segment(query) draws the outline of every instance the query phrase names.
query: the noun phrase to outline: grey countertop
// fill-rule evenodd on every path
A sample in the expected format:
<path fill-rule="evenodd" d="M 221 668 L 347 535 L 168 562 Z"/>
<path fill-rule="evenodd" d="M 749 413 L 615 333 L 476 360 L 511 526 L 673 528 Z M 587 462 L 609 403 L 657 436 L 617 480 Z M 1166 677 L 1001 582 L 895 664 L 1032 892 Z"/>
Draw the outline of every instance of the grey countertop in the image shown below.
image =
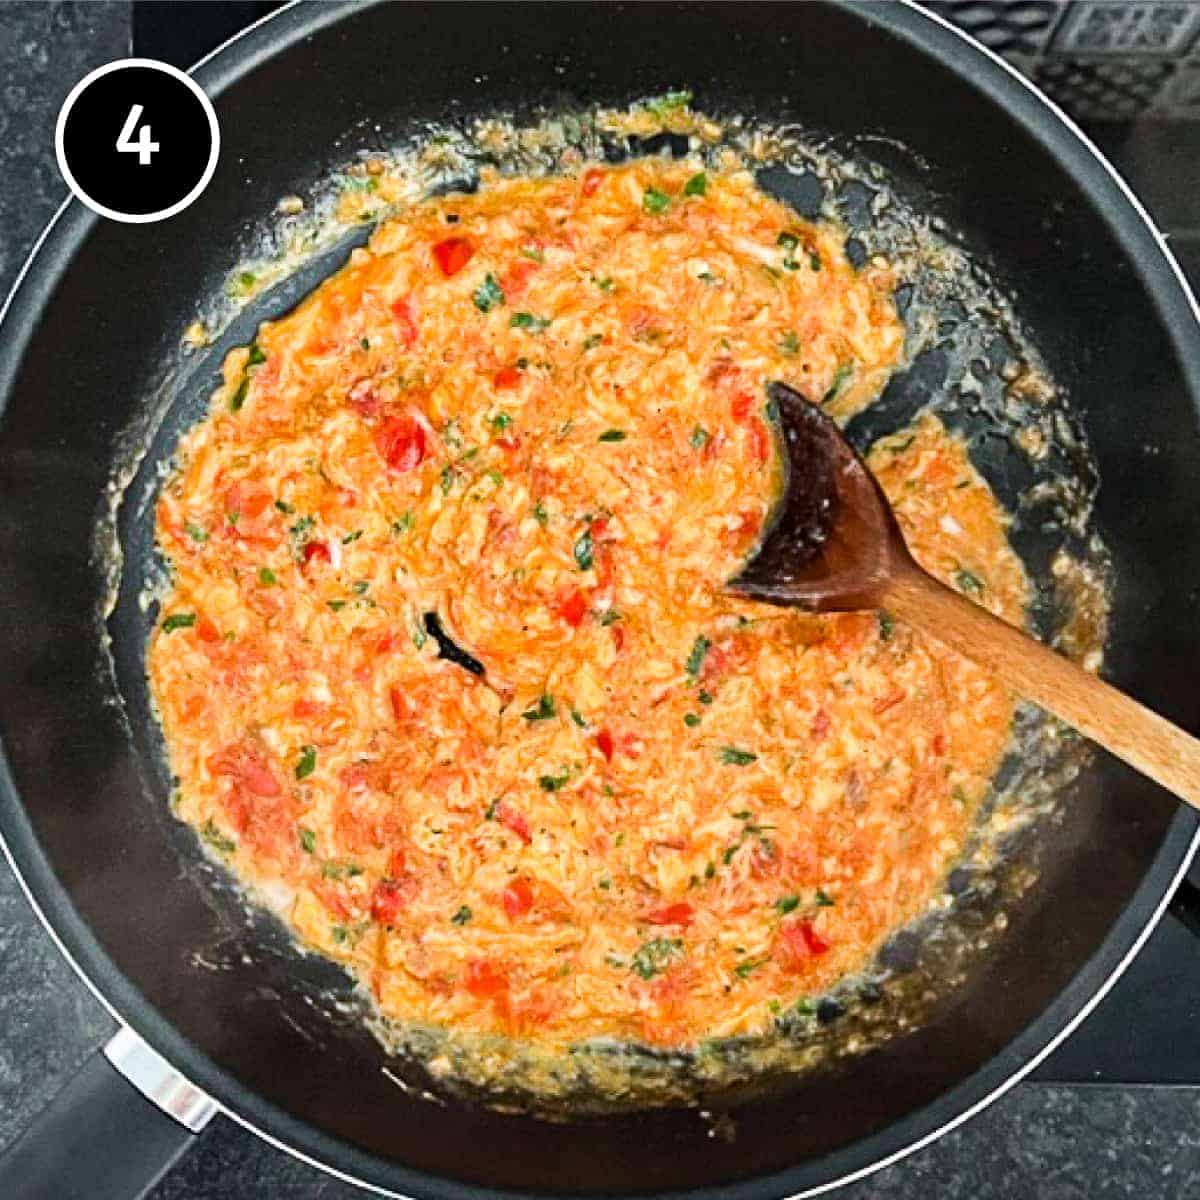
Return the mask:
<path fill-rule="evenodd" d="M 1200 1088 L 1022 1083 L 977 1117 L 923 1150 L 836 1194 L 848 1200 L 937 1195 L 945 1200 L 1029 1197 L 1102 1199 L 1200 1195 Z M 129 5 L 115 0 L 76 2 L 0 2 L 0 294 L 7 291 L 37 235 L 65 194 L 53 153 L 53 128 L 59 105 L 72 85 L 95 65 L 129 54 Z M 0 1147 L 6 1146 L 116 1027 L 110 1017 L 63 961 L 33 915 L 8 869 L 0 864 Z M 151 1192 L 153 1200 L 240 1200 L 267 1197 L 331 1200 L 365 1194 L 269 1147 L 223 1117 L 217 1119 L 191 1154 Z M 1145 197 L 1192 269 L 1200 268 L 1200 221 L 1194 221 L 1195 191 L 1182 168 L 1178 187 L 1151 181 Z M 1197 136 L 1158 126 L 1114 148 L 1136 181 L 1145 156 L 1167 152 L 1185 164 L 1197 162 Z"/>

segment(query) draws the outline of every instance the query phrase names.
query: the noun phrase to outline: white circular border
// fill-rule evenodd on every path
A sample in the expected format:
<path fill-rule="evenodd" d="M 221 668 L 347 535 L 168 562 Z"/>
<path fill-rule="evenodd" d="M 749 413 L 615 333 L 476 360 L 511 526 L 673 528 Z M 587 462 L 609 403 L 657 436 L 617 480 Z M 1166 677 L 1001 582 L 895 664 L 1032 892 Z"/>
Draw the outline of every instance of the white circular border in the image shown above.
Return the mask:
<path fill-rule="evenodd" d="M 96 214 L 127 224 L 148 224 L 168 218 L 182 211 L 197 199 L 212 179 L 220 154 L 220 131 L 214 108 L 208 97 L 191 76 L 170 64 L 153 59 L 133 57 L 113 61 L 91 71 L 73 87 L 59 111 L 55 131 L 55 151 L 60 172 L 74 196 Z M 199 100 L 207 119 L 211 136 L 211 148 L 207 164 L 199 181 L 185 197 L 169 207 L 147 214 L 123 213 L 95 202 L 78 183 L 67 164 L 63 146 L 66 121 L 79 95 L 94 81 L 108 74 L 129 67 L 139 67 L 158 71 L 183 83 Z"/>

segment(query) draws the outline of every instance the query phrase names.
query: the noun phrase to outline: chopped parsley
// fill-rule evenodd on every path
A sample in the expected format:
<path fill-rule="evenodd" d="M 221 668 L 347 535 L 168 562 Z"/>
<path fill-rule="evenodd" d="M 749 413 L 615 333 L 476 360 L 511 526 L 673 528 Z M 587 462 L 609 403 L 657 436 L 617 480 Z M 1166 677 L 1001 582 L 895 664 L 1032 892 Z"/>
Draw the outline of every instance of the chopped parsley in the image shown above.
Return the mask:
<path fill-rule="evenodd" d="M 645 191 L 643 195 L 643 210 L 652 215 L 661 215 L 669 209 L 671 202 L 670 197 L 657 189 L 651 188 Z"/>
<path fill-rule="evenodd" d="M 236 842 L 222 833 L 210 818 L 203 825 L 200 832 L 204 841 L 218 851 L 225 854 L 229 854 L 236 850 Z"/>
<path fill-rule="evenodd" d="M 713 702 L 713 697 L 709 692 L 702 690 L 697 697 L 700 703 L 704 705 L 711 705 Z"/>
<path fill-rule="evenodd" d="M 361 875 L 363 871 L 359 865 L 351 862 L 332 860 L 326 860 L 321 867 L 321 875 L 325 878 L 337 880 Z"/>
<path fill-rule="evenodd" d="M 406 512 L 397 519 L 392 522 L 391 527 L 392 533 L 397 536 L 402 533 L 412 529 L 414 522 L 413 514 L 410 512 Z"/>
<path fill-rule="evenodd" d="M 685 664 L 688 675 L 694 678 L 699 676 L 705 660 L 711 646 L 711 642 L 705 635 L 701 635 L 696 638 Z"/>
<path fill-rule="evenodd" d="M 346 606 L 346 601 L 342 600 L 331 600 L 327 602 L 327 607 L 336 612 L 340 611 Z"/>
<path fill-rule="evenodd" d="M 259 582 L 265 586 L 271 586 L 277 583 L 277 577 L 275 573 L 271 568 L 263 567 L 258 570 L 258 576 Z"/>
<path fill-rule="evenodd" d="M 301 847 L 305 853 L 312 854 L 315 852 L 316 835 L 313 830 L 306 828 L 299 828 L 299 840 Z"/>
<path fill-rule="evenodd" d="M 533 509 L 532 514 L 539 525 L 545 527 L 548 523 L 549 515 L 543 503 L 540 499 Z"/>
<path fill-rule="evenodd" d="M 600 625 L 606 627 L 618 622 L 622 619 L 622 614 L 616 610 L 611 608 L 604 611 L 598 615 L 597 619 Z"/>
<path fill-rule="evenodd" d="M 586 728 L 587 724 L 586 720 L 579 710 L 572 708 L 570 711 L 570 715 L 573 722 L 580 728 Z"/>
<path fill-rule="evenodd" d="M 778 349 L 784 354 L 791 356 L 796 355 L 800 349 L 800 343 L 797 334 L 792 330 L 788 330 L 782 336 L 778 344 Z"/>
<path fill-rule="evenodd" d="M 595 279 L 596 286 L 606 293 L 612 291 L 616 284 L 611 277 L 606 276 L 601 278 Z"/>
<path fill-rule="evenodd" d="M 757 760 L 758 754 L 731 746 L 725 746 L 720 749 L 719 756 L 722 764 L 742 766 L 749 765 Z"/>
<path fill-rule="evenodd" d="M 471 908 L 463 904 L 451 918 L 451 923 L 458 926 L 462 926 L 471 921 L 473 915 Z"/>
<path fill-rule="evenodd" d="M 688 178 L 684 188 L 684 194 L 688 196 L 705 196 L 708 183 L 706 173 L 702 171 Z"/>
<path fill-rule="evenodd" d="M 501 432 L 506 429 L 512 424 L 513 418 L 506 412 L 500 411 L 490 418 L 489 423 L 494 432 Z"/>
<path fill-rule="evenodd" d="M 817 907 L 833 907 L 836 903 L 828 894 L 821 889 L 817 889 L 814 902 Z"/>
<path fill-rule="evenodd" d="M 702 427 L 697 425 L 693 430 L 690 436 L 690 443 L 693 448 L 698 450 L 702 449 L 708 444 L 711 439 L 711 435 Z"/>
<path fill-rule="evenodd" d="M 274 507 L 280 512 L 286 514 L 290 514 L 295 511 L 292 505 L 280 499 L 274 500 Z"/>
<path fill-rule="evenodd" d="M 604 342 L 604 334 L 596 333 L 590 335 L 583 341 L 583 350 L 589 350 Z"/>
<path fill-rule="evenodd" d="M 569 770 L 564 770 L 560 775 L 543 775 L 539 777 L 539 785 L 542 790 L 553 793 L 562 789 L 569 780 L 570 776 Z"/>
<path fill-rule="evenodd" d="M 766 964 L 770 958 L 762 958 L 757 960 L 747 959 L 742 961 L 735 966 L 735 974 L 740 978 L 746 978 L 756 970 Z"/>
<path fill-rule="evenodd" d="M 800 904 L 800 898 L 796 895 L 789 895 L 776 901 L 774 907 L 782 915 L 786 915 L 796 910 Z"/>
<path fill-rule="evenodd" d="M 982 580 L 972 572 L 964 568 L 960 568 L 955 575 L 955 580 L 961 591 L 970 594 L 982 594 L 985 586 Z"/>
<path fill-rule="evenodd" d="M 647 101 L 646 108 L 651 112 L 660 117 L 672 111 L 687 107 L 693 99 L 693 92 L 687 89 L 669 91 L 658 97 Z"/>
<path fill-rule="evenodd" d="M 835 373 L 830 387 L 823 397 L 821 403 L 826 404 L 836 398 L 846 381 L 854 373 L 854 364 L 846 363 L 838 367 Z"/>
<path fill-rule="evenodd" d="M 448 494 L 453 486 L 455 473 L 453 467 L 448 464 L 443 467 L 439 477 L 439 485 L 443 495 Z"/>
<path fill-rule="evenodd" d="M 247 366 L 255 366 L 266 362 L 267 356 L 256 342 L 251 344 L 247 360 Z"/>
<path fill-rule="evenodd" d="M 552 321 L 548 318 L 539 317 L 528 312 L 523 311 L 514 314 L 510 319 L 510 327 L 528 329 L 536 332 L 545 329 Z"/>
<path fill-rule="evenodd" d="M 369 581 L 363 580 L 358 580 L 352 586 L 352 591 L 358 595 L 363 595 L 368 591 L 370 586 Z"/>
<path fill-rule="evenodd" d="M 315 770 L 317 758 L 316 748 L 311 745 L 304 745 L 301 750 L 301 755 L 294 772 L 297 780 L 301 780 L 311 775 Z"/>
<path fill-rule="evenodd" d="M 893 616 L 886 610 L 878 610 L 877 617 L 880 641 L 887 642 L 891 640 L 894 634 L 895 628 L 895 621 Z"/>
<path fill-rule="evenodd" d="M 535 262 L 539 263 L 544 262 L 544 253 L 540 248 L 531 245 L 521 247 L 520 253 L 525 257 Z"/>
<path fill-rule="evenodd" d="M 239 385 L 230 399 L 229 404 L 230 411 L 235 412 L 240 411 L 244 404 L 247 395 L 249 383 L 249 376 L 243 375 Z"/>
<path fill-rule="evenodd" d="M 678 938 L 658 938 L 649 941 L 640 946 L 631 959 L 630 969 L 644 980 L 649 980 L 669 968 L 672 963 L 683 955 L 683 941 Z"/>
<path fill-rule="evenodd" d="M 489 273 L 473 294 L 473 300 L 476 307 L 480 312 L 486 313 L 505 303 L 505 297 L 503 291 L 498 281 L 493 274 Z"/>
<path fill-rule="evenodd" d="M 342 539 L 342 544 L 350 544 L 360 539 L 363 535 L 363 529 L 358 529 L 346 534 Z"/>
<path fill-rule="evenodd" d="M 369 351 L 370 345 L 369 341 L 365 336 L 360 339 L 360 348 L 364 351 Z"/>
<path fill-rule="evenodd" d="M 684 715 L 683 720 L 686 726 L 694 728 L 700 724 L 701 720 L 700 716 L 697 713 L 689 712 Z"/>
<path fill-rule="evenodd" d="M 187 533 L 195 542 L 200 543 L 207 541 L 209 535 L 205 529 L 194 524 L 188 523 L 185 527 Z"/>
<path fill-rule="evenodd" d="M 542 694 L 536 704 L 522 713 L 524 719 L 531 722 L 551 719 L 556 716 L 557 711 L 554 697 L 549 694 Z"/>
<path fill-rule="evenodd" d="M 583 531 L 576 540 L 573 547 L 573 555 L 579 569 L 585 571 L 592 569 L 594 562 L 594 541 L 590 528 Z"/>
<path fill-rule="evenodd" d="M 617 429 L 609 429 L 599 435 L 598 442 L 605 443 L 613 443 L 625 441 L 627 434 L 625 431 Z"/>
<path fill-rule="evenodd" d="M 162 625 L 163 632 L 170 633 L 177 629 L 194 627 L 198 618 L 195 613 L 180 612 L 169 615 L 164 621 Z"/>

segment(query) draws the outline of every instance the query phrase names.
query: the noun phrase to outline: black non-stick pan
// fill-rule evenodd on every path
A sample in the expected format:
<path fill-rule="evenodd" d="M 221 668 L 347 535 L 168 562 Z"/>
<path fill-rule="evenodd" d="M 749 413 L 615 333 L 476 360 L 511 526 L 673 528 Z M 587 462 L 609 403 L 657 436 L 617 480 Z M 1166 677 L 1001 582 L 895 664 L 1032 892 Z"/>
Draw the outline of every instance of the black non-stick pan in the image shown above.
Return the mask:
<path fill-rule="evenodd" d="M 692 87 L 699 107 L 796 121 L 841 143 L 894 148 L 886 165 L 1002 282 L 1085 428 L 1100 472 L 1095 524 L 1113 553 L 1116 580 L 1107 670 L 1118 685 L 1191 730 L 1200 715 L 1194 609 L 1200 586 L 1200 511 L 1191 494 L 1200 470 L 1200 334 L 1194 302 L 1144 212 L 1107 165 L 1062 115 L 998 61 L 928 14 L 906 4 L 302 4 L 282 10 L 212 55 L 194 73 L 216 104 L 224 142 L 217 174 L 199 202 L 161 225 L 118 226 L 69 203 L 40 242 L 0 324 L 0 828 L 13 863 L 60 946 L 116 1015 L 227 1114 L 295 1153 L 377 1189 L 420 1198 L 519 1194 L 716 1192 L 746 1199 L 812 1192 L 886 1162 L 961 1121 L 1029 1070 L 1096 1002 L 1154 925 L 1191 855 L 1197 821 L 1141 777 L 1102 757 L 1069 789 L 1058 820 L 1039 831 L 1040 876 L 987 956 L 927 1025 L 779 1094 L 741 1102 L 715 1127 L 687 1108 L 563 1124 L 444 1099 L 435 1104 L 396 1084 L 372 1035 L 313 1000 L 348 990 L 339 971 L 301 954 L 203 866 L 193 837 L 171 818 L 144 706 L 117 703 L 115 679 L 130 679 L 147 618 L 126 604 L 105 624 L 96 617 L 109 580 L 92 547 L 113 467 L 163 379 L 177 372 L 176 430 L 213 382 L 210 358 L 180 372 L 179 333 L 234 266 L 238 247 L 281 195 L 302 191 L 357 149 L 399 142 L 422 121 L 463 122 L 501 110 L 528 116 L 541 104 L 621 104 L 674 87 Z M 141 1098 L 100 1058 L 0 1168 L 2 1196 L 132 1194 L 192 1136 Z M 337 257 L 266 293 L 227 335 L 245 339 L 258 319 L 284 311 Z M 202 1123 L 203 1099 L 176 1087 L 171 1095 Z M 145 1063 L 137 1079 L 152 1092 L 165 1078 Z M 101 636 L 111 637 L 118 672 L 110 670 Z"/>

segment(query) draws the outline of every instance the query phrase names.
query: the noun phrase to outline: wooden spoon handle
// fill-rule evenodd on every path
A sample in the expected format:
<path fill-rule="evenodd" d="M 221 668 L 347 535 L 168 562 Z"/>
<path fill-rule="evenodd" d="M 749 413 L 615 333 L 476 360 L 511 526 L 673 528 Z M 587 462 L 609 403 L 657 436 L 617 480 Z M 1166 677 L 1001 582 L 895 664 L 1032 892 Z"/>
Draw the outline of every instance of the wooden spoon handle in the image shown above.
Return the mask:
<path fill-rule="evenodd" d="M 884 605 L 895 616 L 985 667 L 1013 691 L 1038 704 L 1193 806 L 1200 809 L 1200 742 L 1163 718 L 943 584 L 914 565 L 898 571 L 888 587 Z"/>

